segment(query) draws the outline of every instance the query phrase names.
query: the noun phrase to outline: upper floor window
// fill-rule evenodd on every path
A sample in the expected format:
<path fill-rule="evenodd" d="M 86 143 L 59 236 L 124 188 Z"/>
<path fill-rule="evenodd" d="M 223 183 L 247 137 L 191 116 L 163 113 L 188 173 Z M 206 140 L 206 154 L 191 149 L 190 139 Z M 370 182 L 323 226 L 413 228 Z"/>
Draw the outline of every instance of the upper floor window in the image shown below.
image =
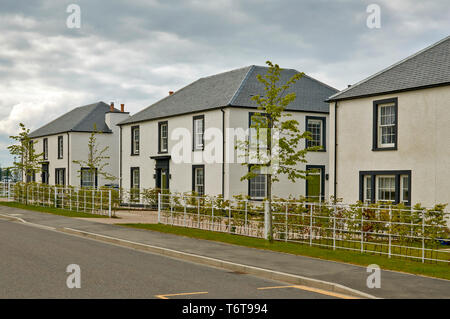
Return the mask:
<path fill-rule="evenodd" d="M 48 140 L 49 139 L 45 138 L 43 140 L 43 159 L 46 160 L 48 159 Z"/>
<path fill-rule="evenodd" d="M 326 127 L 326 118 L 324 117 L 306 116 L 306 131 L 310 132 L 310 137 L 312 138 L 306 140 L 306 146 L 309 147 L 317 147 L 317 146 L 321 147 L 320 151 L 325 151 L 326 145 L 326 133 L 325 135 Z"/>
<path fill-rule="evenodd" d="M 374 107 L 373 150 L 393 150 L 397 149 L 398 115 L 397 99 L 382 100 L 374 102 Z"/>
<path fill-rule="evenodd" d="M 204 117 L 205 116 L 202 115 L 198 116 L 194 116 L 193 119 L 193 150 L 203 150 L 204 148 Z"/>
<path fill-rule="evenodd" d="M 158 125 L 159 148 L 159 153 L 164 153 L 168 152 L 168 122 L 166 121 L 164 122 L 159 122 Z"/>
<path fill-rule="evenodd" d="M 58 136 L 58 150 L 57 148 L 58 159 L 62 159 L 63 157 L 63 136 Z"/>
<path fill-rule="evenodd" d="M 139 155 L 140 141 L 140 133 L 139 126 L 133 126 L 131 129 L 131 147 L 132 147 L 131 151 L 131 155 Z"/>
<path fill-rule="evenodd" d="M 263 113 L 257 113 L 249 112 L 249 147 L 248 152 L 249 158 L 249 163 L 254 164 L 263 164 L 268 163 L 269 159 L 268 147 L 269 147 L 270 132 L 268 128 L 267 118 L 267 114 Z"/>

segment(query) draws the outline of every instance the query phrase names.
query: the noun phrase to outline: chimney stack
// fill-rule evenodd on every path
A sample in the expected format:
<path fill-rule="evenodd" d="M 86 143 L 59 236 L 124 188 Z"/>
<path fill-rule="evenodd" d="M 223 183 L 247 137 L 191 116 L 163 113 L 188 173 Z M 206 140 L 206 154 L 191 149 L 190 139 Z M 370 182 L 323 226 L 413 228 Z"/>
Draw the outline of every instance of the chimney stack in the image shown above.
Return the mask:
<path fill-rule="evenodd" d="M 114 102 L 111 102 L 110 105 L 110 112 L 114 112 Z"/>
<path fill-rule="evenodd" d="M 174 92 L 173 91 L 169 91 L 169 95 L 172 95 Z"/>
<path fill-rule="evenodd" d="M 125 112 L 124 108 L 125 108 L 124 104 L 121 104 L 121 111 L 122 113 Z"/>

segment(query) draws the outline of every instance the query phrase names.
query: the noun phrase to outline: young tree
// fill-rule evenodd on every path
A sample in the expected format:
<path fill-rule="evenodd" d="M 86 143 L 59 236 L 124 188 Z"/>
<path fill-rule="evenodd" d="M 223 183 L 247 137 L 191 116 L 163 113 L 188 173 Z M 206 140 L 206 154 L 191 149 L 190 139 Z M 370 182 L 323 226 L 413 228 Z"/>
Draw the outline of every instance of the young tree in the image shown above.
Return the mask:
<path fill-rule="evenodd" d="M 307 172 L 299 167 L 298 163 L 306 163 L 306 152 L 318 150 L 322 147 L 300 148 L 299 144 L 302 140 L 311 139 L 310 132 L 301 132 L 298 121 L 293 118 L 291 114 L 285 112 L 287 106 L 295 100 L 296 96 L 294 92 L 286 93 L 290 86 L 303 77 L 305 73 L 297 73 L 283 84 L 279 84 L 282 68 L 268 60 L 266 63 L 269 67 L 266 75 L 257 75 L 257 80 L 264 85 L 265 94 L 263 96 L 257 95 L 252 97 L 261 112 L 259 116 L 253 116 L 250 127 L 250 139 L 238 142 L 236 147 L 248 152 L 248 162 L 241 165 L 247 165 L 251 164 L 248 173 L 241 177 L 241 181 L 255 178 L 258 172 L 266 175 L 267 183 L 266 197 L 269 205 L 269 228 L 268 240 L 273 241 L 272 216 L 272 184 L 279 181 L 279 175 L 286 175 L 290 181 L 294 182 L 300 178 L 305 179 Z"/>
<path fill-rule="evenodd" d="M 9 137 L 17 143 L 9 146 L 8 147 L 10 154 L 14 156 L 13 171 L 19 172 L 21 176 L 25 178 L 26 183 L 28 179 L 32 180 L 32 177 L 37 173 L 41 171 L 41 164 L 43 153 L 37 153 L 34 148 L 34 144 L 33 140 L 29 136 L 30 130 L 26 128 L 24 124 L 20 122 L 19 126 L 21 131 L 18 135 Z M 19 161 L 15 160 L 19 158 Z"/>
<path fill-rule="evenodd" d="M 91 134 L 89 138 L 88 147 L 88 156 L 87 160 L 73 160 L 73 163 L 80 165 L 80 169 L 77 171 L 80 178 L 82 174 L 82 168 L 87 168 L 87 170 L 94 179 L 96 174 L 102 176 L 107 180 L 113 181 L 117 179 L 116 177 L 109 173 L 104 170 L 109 164 L 108 159 L 109 161 L 110 157 L 104 154 L 109 150 L 109 145 L 100 150 L 97 140 L 97 135 L 102 133 L 97 130 L 94 124 L 94 129 Z"/>

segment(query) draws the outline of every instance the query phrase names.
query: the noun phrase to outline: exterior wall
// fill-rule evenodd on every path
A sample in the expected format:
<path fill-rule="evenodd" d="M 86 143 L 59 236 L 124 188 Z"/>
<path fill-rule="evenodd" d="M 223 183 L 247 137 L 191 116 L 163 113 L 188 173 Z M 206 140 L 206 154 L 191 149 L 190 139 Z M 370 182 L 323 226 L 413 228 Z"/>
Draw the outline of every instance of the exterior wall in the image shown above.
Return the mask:
<path fill-rule="evenodd" d="M 121 188 L 131 188 L 130 171 L 132 167 L 140 167 L 140 188 L 154 188 L 156 184 L 154 177 L 156 161 L 150 157 L 161 155 L 171 155 L 169 188 L 173 192 L 187 192 L 192 190 L 192 165 L 205 164 L 205 193 L 212 195 L 222 194 L 222 136 L 215 137 L 220 139 L 220 144 L 217 150 L 216 157 L 220 162 L 208 164 L 203 155 L 209 152 L 207 146 L 204 151 L 189 152 L 192 162 L 184 163 L 175 163 L 173 158 L 177 155 L 170 151 L 179 141 L 173 139 L 174 129 L 183 128 L 189 132 L 188 140 L 190 151 L 192 149 L 193 116 L 204 115 L 205 131 L 209 128 L 216 128 L 222 131 L 222 116 L 224 116 L 225 128 L 239 128 L 248 129 L 249 123 L 249 113 L 257 109 L 231 108 L 223 108 L 223 115 L 220 109 L 197 113 L 172 117 L 126 125 L 122 125 L 122 179 Z M 249 168 L 238 163 L 225 163 L 224 168 L 224 195 L 226 199 L 231 195 L 248 194 L 248 181 L 239 181 Z M 286 177 L 281 177 L 280 182 L 274 185 L 274 195 L 281 196 L 294 196 L 305 195 L 305 180 L 298 180 L 294 184 L 288 181 Z M 169 154 L 158 154 L 158 122 L 168 121 Z M 325 173 L 328 174 L 328 152 L 316 152 L 308 154 L 308 164 L 325 165 Z M 139 126 L 140 134 L 140 155 L 131 155 L 131 126 Z M 326 135 L 328 135 L 329 127 L 328 114 L 308 113 L 293 112 L 293 116 L 299 121 L 301 129 L 305 129 L 305 115 L 326 117 Z M 225 157 L 234 152 L 234 147 L 230 144 L 225 146 Z M 325 181 L 325 196 L 328 197 L 328 190 L 327 181 Z M 329 145 L 328 136 L 326 136 L 326 145 Z M 205 146 L 209 144 L 205 135 Z M 198 155 L 199 160 L 195 160 Z"/>
<path fill-rule="evenodd" d="M 80 166 L 73 163 L 73 160 L 87 160 L 88 152 L 88 145 L 91 132 L 68 132 L 60 134 L 35 138 L 35 150 L 39 153 L 43 153 L 43 142 L 44 138 L 48 138 L 48 159 L 44 161 L 49 163 L 49 185 L 55 185 L 55 168 L 65 168 L 65 181 L 66 185 L 81 186 L 81 179 L 79 173 Z M 103 133 L 96 136 L 99 151 L 108 145 L 108 150 L 104 155 L 110 157 L 109 164 L 104 170 L 108 173 L 116 177 L 116 181 L 106 180 L 100 174 L 98 177 L 98 186 L 102 186 L 106 184 L 119 183 L 119 151 L 120 129 L 116 124 L 129 116 L 128 113 L 106 113 L 106 123 L 111 129 L 113 133 Z M 63 159 L 57 159 L 57 149 L 58 136 L 63 136 Z M 36 182 L 42 182 L 40 174 L 36 174 Z"/>
<path fill-rule="evenodd" d="M 411 201 L 413 205 L 419 202 L 426 206 L 430 206 L 436 203 L 450 203 L 450 127 L 448 123 L 450 119 L 450 86 L 439 87 L 351 100 L 339 101 L 337 111 L 337 198 L 343 198 L 344 202 L 356 202 L 359 198 L 359 171 L 384 170 L 411 170 Z M 398 141 L 397 150 L 387 151 L 372 151 L 373 121 L 373 101 L 389 98 L 398 98 Z M 334 191 L 334 138 L 335 104 L 331 102 L 330 107 L 331 136 L 330 163 L 330 177 L 331 195 Z"/>

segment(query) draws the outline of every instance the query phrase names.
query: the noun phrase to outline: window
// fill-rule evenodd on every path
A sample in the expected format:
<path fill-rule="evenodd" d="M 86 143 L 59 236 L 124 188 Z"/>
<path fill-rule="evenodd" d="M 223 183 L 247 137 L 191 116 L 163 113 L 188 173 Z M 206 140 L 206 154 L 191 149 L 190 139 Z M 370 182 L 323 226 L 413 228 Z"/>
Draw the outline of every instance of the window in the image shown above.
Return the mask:
<path fill-rule="evenodd" d="M 310 132 L 312 138 L 306 141 L 306 147 L 314 147 L 321 146 L 320 151 L 325 151 L 326 145 L 326 136 L 325 132 L 326 128 L 326 118 L 322 117 L 306 116 L 306 131 Z"/>
<path fill-rule="evenodd" d="M 194 165 L 193 168 L 193 181 L 192 190 L 199 194 L 200 195 L 204 195 L 205 193 L 205 182 L 204 165 Z"/>
<path fill-rule="evenodd" d="M 167 121 L 165 122 L 159 122 L 158 125 L 159 147 L 159 153 L 167 153 L 168 151 L 168 123 Z"/>
<path fill-rule="evenodd" d="M 360 201 L 367 203 L 374 203 L 378 201 L 383 202 L 389 202 L 394 204 L 403 203 L 408 206 L 411 205 L 411 171 L 360 171 Z"/>
<path fill-rule="evenodd" d="M 395 202 L 396 191 L 395 182 L 395 176 L 377 176 L 376 186 L 377 188 L 377 201 L 388 202 Z"/>
<path fill-rule="evenodd" d="M 267 183 L 267 178 L 266 174 L 261 174 L 260 170 L 259 169 L 254 171 L 254 173 L 258 175 L 251 179 L 249 179 L 249 196 L 253 199 L 263 199 L 266 197 Z"/>
<path fill-rule="evenodd" d="M 48 159 L 48 140 L 49 139 L 45 138 L 43 140 L 43 159 L 46 160 Z"/>
<path fill-rule="evenodd" d="M 97 187 L 97 169 L 94 170 L 89 168 L 81 168 L 81 187 Z"/>
<path fill-rule="evenodd" d="M 205 116 L 202 115 L 198 116 L 194 116 L 193 119 L 193 150 L 203 150 L 204 148 L 204 117 Z"/>
<path fill-rule="evenodd" d="M 139 126 L 133 126 L 131 129 L 131 155 L 139 155 L 140 139 L 140 135 Z"/>
<path fill-rule="evenodd" d="M 397 149 L 397 134 L 398 114 L 397 99 L 382 100 L 374 102 L 374 112 L 373 145 L 373 150 L 393 150 Z"/>
<path fill-rule="evenodd" d="M 321 165 L 307 165 L 306 168 L 307 172 L 306 187 L 306 197 L 313 200 L 318 201 L 323 201 L 325 198 L 325 176 L 324 178 L 325 170 L 325 166 Z"/>
<path fill-rule="evenodd" d="M 62 159 L 63 157 L 63 136 L 58 136 L 58 150 L 57 148 L 58 159 Z"/>
<path fill-rule="evenodd" d="M 131 191 L 130 195 L 131 197 L 131 201 L 139 201 L 140 199 L 140 171 L 139 167 L 131 167 L 131 175 L 130 173 L 131 179 Z"/>
<path fill-rule="evenodd" d="M 268 145 L 270 134 L 269 130 L 267 126 L 267 115 L 264 113 L 256 113 L 250 112 L 249 115 L 249 163 L 256 164 L 263 164 L 268 163 L 269 160 Z"/>
<path fill-rule="evenodd" d="M 56 168 L 55 171 L 55 183 L 56 185 L 60 185 L 64 186 L 65 184 L 65 168 Z"/>

